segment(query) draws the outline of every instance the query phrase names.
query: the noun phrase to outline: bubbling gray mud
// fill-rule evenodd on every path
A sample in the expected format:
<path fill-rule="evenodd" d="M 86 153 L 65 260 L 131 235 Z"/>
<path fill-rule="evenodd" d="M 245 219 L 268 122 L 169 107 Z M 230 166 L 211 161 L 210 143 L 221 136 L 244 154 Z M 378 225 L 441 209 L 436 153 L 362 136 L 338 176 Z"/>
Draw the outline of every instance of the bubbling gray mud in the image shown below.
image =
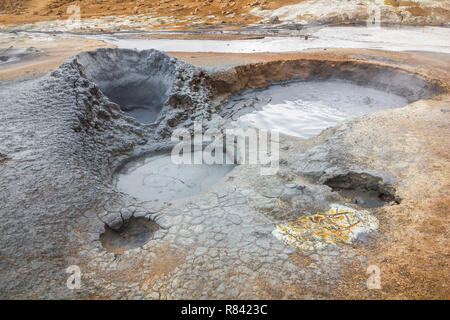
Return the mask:
<path fill-rule="evenodd" d="M 239 126 L 246 127 L 253 127 L 270 130 L 277 130 L 283 134 L 305 138 L 317 135 L 323 130 L 344 121 L 383 109 L 401 107 L 408 104 L 407 99 L 398 95 L 372 88 L 361 86 L 345 80 L 328 80 L 326 81 L 318 81 L 296 82 L 272 86 L 267 89 L 246 91 L 233 97 L 222 109 L 222 115 L 226 118 L 236 121 Z"/>
<path fill-rule="evenodd" d="M 233 169 L 234 165 L 181 164 L 175 164 L 172 160 L 170 154 L 151 156 L 128 164 L 116 175 L 115 180 L 116 187 L 121 191 L 129 194 L 143 201 L 168 201 L 187 197 L 201 192 L 212 186 L 229 172 Z"/>

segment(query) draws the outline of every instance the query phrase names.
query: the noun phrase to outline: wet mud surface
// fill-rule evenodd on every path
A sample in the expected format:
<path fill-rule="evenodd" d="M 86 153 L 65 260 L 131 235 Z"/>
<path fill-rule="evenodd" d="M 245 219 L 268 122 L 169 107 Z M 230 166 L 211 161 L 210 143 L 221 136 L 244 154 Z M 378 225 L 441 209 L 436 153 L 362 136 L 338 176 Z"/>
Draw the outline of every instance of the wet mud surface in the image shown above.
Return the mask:
<path fill-rule="evenodd" d="M 143 201 L 157 201 L 164 202 L 178 199 L 194 195 L 210 188 L 234 168 L 235 165 L 217 164 L 175 164 L 172 159 L 171 153 L 160 155 L 155 155 L 146 157 L 137 161 L 128 163 L 115 177 L 115 183 L 118 190 L 129 194 Z"/>
<path fill-rule="evenodd" d="M 221 108 L 221 114 L 224 118 L 235 120 L 240 127 L 254 127 L 267 130 L 277 130 L 283 134 L 305 138 L 317 135 L 325 129 L 336 125 L 344 121 L 359 117 L 369 113 L 384 109 L 404 106 L 408 104 L 407 100 L 403 97 L 367 87 L 356 85 L 349 81 L 336 79 L 337 80 L 321 81 L 295 82 L 272 85 L 268 89 L 251 90 L 235 95 Z"/>

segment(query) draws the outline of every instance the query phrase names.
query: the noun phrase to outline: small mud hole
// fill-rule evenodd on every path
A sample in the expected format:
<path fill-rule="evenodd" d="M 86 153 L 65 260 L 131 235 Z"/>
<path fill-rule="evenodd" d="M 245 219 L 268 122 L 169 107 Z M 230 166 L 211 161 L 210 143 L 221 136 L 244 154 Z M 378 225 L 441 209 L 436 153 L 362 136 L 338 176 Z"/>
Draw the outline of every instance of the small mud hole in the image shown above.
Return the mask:
<path fill-rule="evenodd" d="M 332 188 L 333 192 L 338 192 L 341 196 L 362 208 L 377 208 L 391 203 L 400 204 L 400 199 L 395 195 L 395 191 L 392 186 L 385 184 L 381 178 L 373 176 L 369 174 L 361 173 L 353 173 L 343 174 L 327 180 L 324 184 Z"/>
<path fill-rule="evenodd" d="M 154 232 L 161 228 L 156 222 L 142 218 L 132 218 L 125 222 L 119 230 L 114 230 L 105 225 L 105 232 L 100 236 L 100 240 L 104 248 L 109 252 L 121 254 L 126 250 L 140 247 L 148 241 Z"/>
<path fill-rule="evenodd" d="M 118 190 L 129 194 L 143 201 L 159 201 L 164 202 L 187 197 L 201 192 L 212 186 L 233 169 L 235 165 L 231 164 L 226 164 L 222 165 L 216 164 L 211 165 L 203 164 L 175 164 L 172 160 L 170 154 L 161 154 L 159 155 L 152 155 L 129 163 L 122 168 L 115 176 L 115 184 Z"/>
<path fill-rule="evenodd" d="M 384 206 L 389 200 L 384 197 L 383 195 L 376 191 L 370 190 L 361 190 L 339 189 L 332 189 L 339 193 L 343 197 L 348 200 L 352 203 L 357 204 L 359 207 L 368 209 L 371 208 L 376 208 Z"/>
<path fill-rule="evenodd" d="M 347 80 L 328 80 L 326 81 L 300 81 L 273 85 L 266 89 L 251 89 L 235 95 L 227 102 L 221 110 L 221 115 L 226 118 L 237 122 L 242 127 L 253 127 L 270 130 L 277 130 L 282 134 L 306 138 L 318 135 L 322 130 L 336 125 L 341 122 L 383 109 L 401 107 L 408 104 L 408 100 L 401 96 L 391 93 L 355 84 Z"/>

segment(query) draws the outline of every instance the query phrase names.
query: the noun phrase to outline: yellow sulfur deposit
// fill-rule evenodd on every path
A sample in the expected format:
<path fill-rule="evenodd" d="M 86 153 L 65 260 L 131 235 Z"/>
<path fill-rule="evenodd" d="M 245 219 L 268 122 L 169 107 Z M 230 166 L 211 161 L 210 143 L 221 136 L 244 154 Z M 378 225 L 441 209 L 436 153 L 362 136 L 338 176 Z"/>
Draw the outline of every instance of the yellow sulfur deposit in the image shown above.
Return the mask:
<path fill-rule="evenodd" d="M 333 204 L 331 209 L 325 212 L 311 215 L 303 216 L 294 221 L 278 224 L 273 232 L 275 237 L 294 247 L 305 250 L 311 250 L 320 249 L 330 244 L 349 243 L 360 233 L 373 231 L 378 228 L 378 222 L 377 218 L 369 214 L 369 212 L 364 210 L 358 210 L 338 204 Z"/>

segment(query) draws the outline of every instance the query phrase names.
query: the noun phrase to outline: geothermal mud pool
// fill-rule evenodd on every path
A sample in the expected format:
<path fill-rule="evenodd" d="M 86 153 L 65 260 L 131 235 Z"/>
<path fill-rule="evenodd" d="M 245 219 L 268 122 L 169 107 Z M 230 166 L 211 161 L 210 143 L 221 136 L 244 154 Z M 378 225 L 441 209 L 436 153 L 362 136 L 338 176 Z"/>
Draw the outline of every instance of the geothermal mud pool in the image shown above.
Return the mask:
<path fill-rule="evenodd" d="M 234 120 L 239 127 L 252 127 L 267 130 L 276 130 L 283 134 L 305 138 L 317 135 L 325 129 L 336 125 L 341 122 L 383 109 L 405 106 L 409 103 L 406 98 L 387 92 L 354 84 L 348 81 L 335 79 L 327 81 L 317 81 L 297 82 L 272 85 L 268 89 L 248 90 L 232 97 L 222 109 L 221 114 L 224 118 Z M 232 169 L 234 165 L 174 164 L 169 154 L 146 157 L 129 163 L 115 176 L 115 184 L 118 190 L 129 194 L 143 201 L 169 201 L 194 195 L 211 187 Z M 123 96 L 124 92 L 131 97 L 140 97 L 144 100 L 155 96 L 152 91 L 148 92 L 153 83 L 142 82 L 135 91 L 129 89 L 129 84 L 124 88 L 117 87 L 106 93 L 110 99 L 119 104 L 122 110 L 127 111 L 123 106 L 128 104 L 115 97 Z M 144 113 L 128 112 L 140 122 L 148 123 L 156 121 L 157 114 L 152 117 L 152 121 L 148 121 L 148 110 L 153 110 L 151 105 L 143 108 Z M 377 195 L 373 196 L 371 202 L 365 194 L 359 197 L 360 204 L 375 205 L 385 203 L 379 200 Z M 157 109 L 159 113 L 164 101 L 157 101 L 161 107 Z M 358 197 L 348 194 L 351 199 Z"/>
<path fill-rule="evenodd" d="M 211 187 L 233 169 L 234 165 L 224 165 L 218 164 L 214 165 L 200 164 L 175 164 L 172 159 L 170 154 L 166 154 L 147 157 L 140 160 L 131 162 L 124 167 L 115 177 L 117 187 L 119 191 L 125 192 L 143 201 L 169 201 L 186 197 L 196 194 Z M 192 156 L 195 157 L 195 152 Z"/>
<path fill-rule="evenodd" d="M 444 90 L 440 84 L 416 73 L 361 61 L 297 60 L 256 64 L 249 68 L 234 68 L 225 74 L 199 68 L 154 50 L 101 49 L 73 56 L 50 74 L 19 83 L 11 83 L 0 88 L 1 187 L 3 206 L 0 212 L 5 223 L 1 224 L 1 296 L 28 297 L 99 297 L 133 299 L 198 298 L 293 298 L 326 297 L 337 286 L 348 288 L 341 278 L 349 266 L 356 266 L 354 272 L 364 273 L 369 260 L 358 245 L 370 247 L 367 236 L 378 233 L 380 210 L 401 205 L 407 194 L 398 192 L 412 164 L 409 160 L 421 153 L 415 143 L 421 136 L 407 135 L 408 147 L 404 149 L 404 129 L 396 124 L 408 108 L 384 110 L 434 96 Z M 322 124 L 306 127 L 288 127 L 288 135 L 316 135 L 322 129 L 349 117 L 379 110 L 356 121 L 346 122 L 311 139 L 281 136 L 279 170 L 275 175 L 261 176 L 260 165 L 216 166 L 174 165 L 162 150 L 171 150 L 171 134 L 178 128 L 193 131 L 194 121 L 201 121 L 204 129 L 225 129 L 235 125 L 228 120 L 263 115 L 275 107 L 305 115 L 312 111 Z M 77 291 L 67 290 L 65 269 L 70 265 L 78 265 L 83 273 L 83 288 Z M 267 88 L 268 82 L 302 80 L 256 93 L 243 93 L 244 101 L 236 101 L 236 94 L 248 88 Z M 253 102 L 260 111 L 241 114 L 234 111 L 233 102 L 242 107 Z M 383 161 L 393 157 L 407 160 L 394 170 Z M 392 139 L 401 138 L 394 147 L 387 142 L 385 131 L 398 129 Z M 286 127 L 286 120 L 269 116 L 270 126 Z M 131 112 L 136 105 L 149 112 L 148 116 Z M 374 123 L 384 131 L 368 130 Z M 363 203 L 370 198 L 376 198 L 375 205 Z M 335 82 L 341 76 L 352 82 Z M 320 106 L 326 106 L 326 113 L 319 112 Z M 295 122 L 305 121 L 297 115 Z M 315 291 L 319 284 L 324 291 Z"/>
<path fill-rule="evenodd" d="M 236 121 L 239 126 L 246 127 L 254 127 L 267 130 L 277 130 L 283 134 L 306 138 L 319 134 L 322 130 L 334 126 L 343 121 L 359 117 L 368 113 L 388 108 L 401 107 L 407 105 L 408 101 L 403 97 L 383 91 L 354 84 L 345 80 L 331 80 L 329 81 L 319 81 L 297 82 L 271 86 L 267 89 L 251 90 L 235 96 L 222 108 L 222 115 L 226 118 L 230 118 Z"/>

